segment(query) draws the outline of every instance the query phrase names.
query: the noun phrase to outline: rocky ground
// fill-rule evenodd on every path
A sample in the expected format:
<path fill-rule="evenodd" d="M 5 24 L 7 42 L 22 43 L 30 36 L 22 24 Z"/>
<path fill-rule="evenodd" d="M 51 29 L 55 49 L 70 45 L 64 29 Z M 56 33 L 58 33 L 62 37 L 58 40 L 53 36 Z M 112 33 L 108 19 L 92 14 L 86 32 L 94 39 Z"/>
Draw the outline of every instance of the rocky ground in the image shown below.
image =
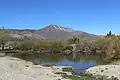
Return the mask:
<path fill-rule="evenodd" d="M 108 78 L 115 77 L 120 80 L 120 64 L 113 64 L 115 65 L 111 64 L 109 65 L 102 65 L 93 67 L 86 70 L 86 73 L 90 73 L 94 75 L 104 75 L 108 77 Z"/>
<path fill-rule="evenodd" d="M 61 79 L 63 78 L 59 75 L 57 74 L 53 74 L 58 71 L 58 72 L 62 70 L 62 67 L 44 67 L 40 65 L 34 65 L 30 62 L 27 62 L 23 60 L 17 58 L 9 57 L 0 57 L 0 80 L 64 80 L 66 79 Z"/>

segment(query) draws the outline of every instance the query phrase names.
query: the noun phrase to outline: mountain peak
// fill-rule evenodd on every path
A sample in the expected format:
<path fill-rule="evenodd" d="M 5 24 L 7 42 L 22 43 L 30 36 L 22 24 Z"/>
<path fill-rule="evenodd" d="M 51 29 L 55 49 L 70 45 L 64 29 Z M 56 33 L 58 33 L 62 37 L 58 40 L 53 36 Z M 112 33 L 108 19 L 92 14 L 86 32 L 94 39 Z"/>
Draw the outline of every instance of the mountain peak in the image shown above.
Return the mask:
<path fill-rule="evenodd" d="M 53 25 L 48 25 L 47 28 L 52 28 L 56 30 L 68 32 L 73 32 L 74 30 L 70 28 L 66 28 L 59 25 L 55 25 L 51 24 Z"/>

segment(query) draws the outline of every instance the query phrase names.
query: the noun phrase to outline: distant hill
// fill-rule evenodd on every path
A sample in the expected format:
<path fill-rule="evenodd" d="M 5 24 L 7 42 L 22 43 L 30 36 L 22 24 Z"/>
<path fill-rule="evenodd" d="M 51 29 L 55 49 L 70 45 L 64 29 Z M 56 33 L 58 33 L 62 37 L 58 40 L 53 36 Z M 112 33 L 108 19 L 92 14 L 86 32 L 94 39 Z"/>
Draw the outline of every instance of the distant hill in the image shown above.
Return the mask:
<path fill-rule="evenodd" d="M 3 33 L 4 32 L 4 34 L 0 36 L 3 36 L 5 34 L 10 37 L 14 39 L 15 37 L 15 39 L 30 40 L 34 40 L 32 41 L 39 40 L 46 40 L 44 39 L 53 40 L 66 40 L 72 37 L 82 37 L 80 38 L 89 37 L 96 37 L 97 35 L 92 34 L 85 32 L 81 31 L 77 31 L 70 28 L 66 28 L 58 25 L 48 25 L 48 26 L 38 30 L 32 30 L 26 29 L 22 30 L 16 29 L 6 29 L 3 31 L 1 28 L 0 33 Z"/>
<path fill-rule="evenodd" d="M 86 32 L 81 31 L 77 31 L 70 28 L 66 28 L 58 25 L 49 25 L 46 27 L 36 31 L 36 34 L 38 34 L 42 36 L 48 38 L 46 39 L 57 40 L 65 40 L 72 37 L 94 37 L 98 35 L 91 34 Z"/>

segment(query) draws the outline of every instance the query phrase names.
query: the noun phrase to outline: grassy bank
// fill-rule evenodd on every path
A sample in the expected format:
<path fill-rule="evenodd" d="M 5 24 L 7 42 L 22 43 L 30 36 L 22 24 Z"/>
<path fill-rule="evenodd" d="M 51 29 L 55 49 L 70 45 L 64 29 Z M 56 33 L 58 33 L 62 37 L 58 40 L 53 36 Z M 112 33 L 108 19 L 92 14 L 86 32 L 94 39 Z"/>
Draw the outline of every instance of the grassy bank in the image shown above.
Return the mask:
<path fill-rule="evenodd" d="M 85 57 L 83 56 L 88 57 L 93 55 L 94 56 L 100 56 L 102 61 L 103 60 L 106 63 L 110 63 L 111 61 L 118 60 L 120 59 L 120 36 L 111 36 L 107 37 L 91 38 L 85 39 L 73 38 L 67 41 L 47 41 L 49 40 L 43 41 L 35 41 L 37 42 L 31 41 L 15 41 L 9 42 L 9 41 L 5 43 L 4 44 L 5 47 L 7 44 L 8 49 L 4 49 L 4 53 L 5 52 L 9 54 L 10 53 L 14 53 L 16 56 L 17 54 L 22 57 L 27 56 L 36 56 L 38 57 L 39 55 L 45 53 L 43 54 L 56 55 L 68 55 L 66 56 L 70 55 L 77 56 L 79 55 Z M 75 51 L 72 51 L 73 47 L 73 46 L 70 45 L 75 44 L 76 44 L 75 47 L 76 47 Z M 3 42 L 0 44 L 3 45 Z"/>

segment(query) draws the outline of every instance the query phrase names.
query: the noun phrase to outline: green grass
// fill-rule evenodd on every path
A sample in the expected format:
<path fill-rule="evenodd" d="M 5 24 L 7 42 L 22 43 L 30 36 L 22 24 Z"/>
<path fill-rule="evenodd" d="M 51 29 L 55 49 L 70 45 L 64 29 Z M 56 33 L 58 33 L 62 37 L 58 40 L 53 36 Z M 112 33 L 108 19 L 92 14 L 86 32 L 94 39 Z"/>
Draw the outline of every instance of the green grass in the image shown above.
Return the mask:
<path fill-rule="evenodd" d="M 76 75 L 72 75 L 62 74 L 62 77 L 66 79 L 75 80 L 119 80 L 115 77 L 113 77 L 109 79 L 105 76 L 101 76 L 99 75 L 95 76 L 87 74 L 83 76 L 81 76 L 81 77 Z"/>
<path fill-rule="evenodd" d="M 72 72 L 73 71 L 72 68 L 62 68 L 62 71 L 65 72 Z"/>
<path fill-rule="evenodd" d="M 63 78 L 68 79 L 75 80 L 79 80 L 82 79 L 78 76 L 74 75 L 62 75 Z"/>
<path fill-rule="evenodd" d="M 84 74 L 83 76 L 75 75 L 73 72 L 72 68 L 63 68 L 62 71 L 64 72 L 58 72 L 54 74 L 58 74 L 62 76 L 63 78 L 73 80 L 119 80 L 115 77 L 113 77 L 109 79 L 105 76 L 95 75 L 97 76 L 95 76 L 91 74 Z M 73 75 L 68 75 L 67 72 L 71 72 L 72 74 Z"/>

